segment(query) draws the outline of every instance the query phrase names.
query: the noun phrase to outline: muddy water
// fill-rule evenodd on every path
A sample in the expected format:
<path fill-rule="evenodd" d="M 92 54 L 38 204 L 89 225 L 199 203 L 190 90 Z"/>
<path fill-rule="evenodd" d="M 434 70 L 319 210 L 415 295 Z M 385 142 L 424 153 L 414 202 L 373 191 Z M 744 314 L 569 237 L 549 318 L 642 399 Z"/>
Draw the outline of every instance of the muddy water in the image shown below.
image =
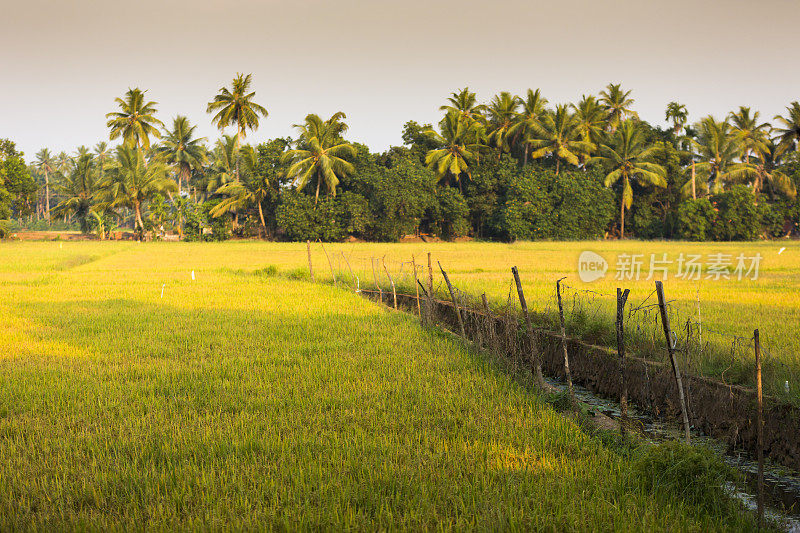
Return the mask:
<path fill-rule="evenodd" d="M 782 526 L 784 530 L 793 533 L 800 533 L 800 476 L 792 474 L 782 467 L 766 463 L 764 475 L 767 507 L 764 512 L 768 519 Z M 691 438 L 692 444 L 706 446 L 713 450 L 729 465 L 743 474 L 747 482 L 745 487 L 732 485 L 726 486 L 726 490 L 750 509 L 756 510 L 756 493 L 757 463 L 745 451 L 728 449 L 723 443 L 693 428 Z M 667 440 L 683 440 L 683 428 L 675 422 L 656 419 L 637 409 L 635 405 L 629 405 L 628 417 L 652 443 Z M 586 388 L 579 385 L 574 385 L 576 398 L 596 410 L 616 420 L 621 418 L 620 406 L 617 402 L 599 397 Z M 566 386 L 564 382 L 549 377 L 545 380 L 552 386 L 560 390 L 565 390 Z"/>

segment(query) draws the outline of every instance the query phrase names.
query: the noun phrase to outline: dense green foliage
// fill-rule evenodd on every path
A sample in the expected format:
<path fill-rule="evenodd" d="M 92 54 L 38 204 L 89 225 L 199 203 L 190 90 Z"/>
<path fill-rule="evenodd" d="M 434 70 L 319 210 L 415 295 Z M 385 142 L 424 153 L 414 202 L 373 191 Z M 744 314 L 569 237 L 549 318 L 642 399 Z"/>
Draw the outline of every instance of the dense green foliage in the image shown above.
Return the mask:
<path fill-rule="evenodd" d="M 94 153 L 82 146 L 73 157 L 42 150 L 28 172 L 18 156 L 5 161 L 4 185 L 0 182 L 0 218 L 12 216 L 19 222 L 58 216 L 102 237 L 113 227 L 131 226 L 141 237 L 173 231 L 187 238 L 258 237 L 289 241 L 358 239 L 394 242 L 406 236 L 503 240 L 536 239 L 592 239 L 629 236 L 642 239 L 741 240 L 782 237 L 799 231 L 796 195 L 800 180 L 800 128 L 796 101 L 775 119 L 776 128 L 761 120 L 758 112 L 744 106 L 720 120 L 708 115 L 690 127 L 686 107 L 670 101 L 664 116 L 672 125 L 665 130 L 641 120 L 633 109 L 632 92 L 612 83 L 597 95 L 585 95 L 577 104 L 550 106 L 539 90 L 529 90 L 524 98 L 503 91 L 484 105 L 468 87 L 453 93 L 442 107 L 443 119 L 436 125 L 407 121 L 402 132 L 403 145 L 379 154 L 346 139 L 346 115 L 339 111 L 326 119 L 312 113 L 296 126 L 298 138 L 274 139 L 256 146 L 241 144 L 248 130 L 256 130 L 267 110 L 256 103 L 250 75 L 238 74 L 229 88 L 223 87 L 207 107 L 219 129 L 235 128 L 235 135 L 223 135 L 210 149 L 184 116 L 177 116 L 168 130 L 156 116 L 158 106 L 136 87 L 115 101 L 120 111 L 109 113 L 110 139 L 123 138 L 129 155 L 99 142 Z M 129 194 L 120 189 L 122 167 L 132 160 L 138 151 L 138 171 L 128 170 L 128 183 L 137 174 L 153 185 Z M 33 189 L 22 179 L 30 173 L 37 180 Z"/>

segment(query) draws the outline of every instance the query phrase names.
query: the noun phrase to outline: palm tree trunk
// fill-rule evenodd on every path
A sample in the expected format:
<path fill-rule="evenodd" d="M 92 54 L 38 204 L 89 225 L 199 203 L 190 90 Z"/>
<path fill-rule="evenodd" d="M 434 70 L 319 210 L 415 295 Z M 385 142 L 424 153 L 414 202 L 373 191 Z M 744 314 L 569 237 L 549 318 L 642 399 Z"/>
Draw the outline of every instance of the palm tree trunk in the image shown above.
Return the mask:
<path fill-rule="evenodd" d="M 696 173 L 695 162 L 693 158 L 692 163 L 691 175 L 692 187 L 692 195 L 693 199 L 696 199 Z"/>
<path fill-rule="evenodd" d="M 135 219 L 134 232 L 138 227 L 143 231 L 143 221 L 141 213 L 141 205 L 138 201 L 134 203 Z"/>
<path fill-rule="evenodd" d="M 621 201 L 621 228 L 620 239 L 624 239 L 624 234 L 625 212 L 625 203 L 623 198 Z"/>
<path fill-rule="evenodd" d="M 560 160 L 557 155 L 556 158 L 556 176 L 560 175 L 559 174 L 560 168 Z"/>
<path fill-rule="evenodd" d="M 321 177 L 318 172 L 317 175 L 317 182 L 315 198 L 315 205 L 316 207 L 317 203 L 319 195 L 321 179 Z"/>
<path fill-rule="evenodd" d="M 49 173 L 45 170 L 46 193 L 46 215 L 49 226 L 51 222 L 50 211 L 50 198 L 49 177 Z"/>
<path fill-rule="evenodd" d="M 239 147 L 240 139 L 241 127 L 238 127 L 236 136 L 235 145 L 235 151 L 234 155 L 235 159 L 235 171 L 236 179 L 239 179 L 240 166 L 239 157 Z"/>
<path fill-rule="evenodd" d="M 258 207 L 259 215 L 262 227 L 263 228 L 265 233 L 266 233 L 266 227 L 262 206 L 260 200 L 258 203 Z"/>
<path fill-rule="evenodd" d="M 524 155 L 523 166 L 527 166 L 528 158 L 529 147 L 529 143 L 527 142 L 526 141 L 525 146 Z"/>

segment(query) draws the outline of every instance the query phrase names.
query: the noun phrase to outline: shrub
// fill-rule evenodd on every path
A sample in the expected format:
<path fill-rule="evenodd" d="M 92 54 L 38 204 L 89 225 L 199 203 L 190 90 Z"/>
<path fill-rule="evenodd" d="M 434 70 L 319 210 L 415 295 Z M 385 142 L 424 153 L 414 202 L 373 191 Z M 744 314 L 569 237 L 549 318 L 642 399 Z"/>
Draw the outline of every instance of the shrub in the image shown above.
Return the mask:
<path fill-rule="evenodd" d="M 468 220 L 469 208 L 463 196 L 457 189 L 450 187 L 442 187 L 437 190 L 436 195 L 436 205 L 432 210 L 432 228 L 436 234 L 445 239 L 451 239 L 466 235 L 469 230 L 469 224 Z"/>
<path fill-rule="evenodd" d="M 717 205 L 718 213 L 714 226 L 714 237 L 718 240 L 754 240 L 761 232 L 761 227 L 759 213 L 751 190 L 744 185 L 736 185 L 729 190 L 714 197 L 711 201 Z"/>
<path fill-rule="evenodd" d="M 703 241 L 711 238 L 711 232 L 716 216 L 716 211 L 710 201 L 706 198 L 700 198 L 698 199 L 689 199 L 684 201 L 678 206 L 677 215 L 677 236 L 682 239 L 693 241 Z"/>

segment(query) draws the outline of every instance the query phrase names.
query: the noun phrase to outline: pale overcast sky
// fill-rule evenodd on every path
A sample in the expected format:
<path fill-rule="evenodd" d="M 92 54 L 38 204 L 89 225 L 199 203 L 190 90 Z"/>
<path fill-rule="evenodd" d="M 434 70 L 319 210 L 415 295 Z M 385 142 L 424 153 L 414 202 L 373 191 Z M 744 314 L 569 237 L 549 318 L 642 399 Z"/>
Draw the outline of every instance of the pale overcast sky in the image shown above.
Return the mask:
<path fill-rule="evenodd" d="M 147 97 L 158 102 L 159 116 L 166 124 L 177 114 L 186 114 L 204 137 L 219 137 L 204 110 L 209 99 L 239 71 L 253 74 L 257 99 L 271 113 L 249 142 L 293 133 L 291 126 L 312 111 L 325 116 L 339 110 L 346 112 L 350 126 L 349 138 L 369 145 L 375 152 L 400 143 L 405 121 L 434 122 L 440 115 L 438 109 L 450 92 L 468 84 L 484 102 L 501 89 L 521 94 L 528 88 L 540 87 L 551 103 L 574 101 L 585 93 L 596 93 L 611 81 L 632 90 L 640 116 L 656 124 L 664 124 L 664 107 L 673 99 L 688 106 L 691 121 L 710 113 L 720 117 L 740 105 L 754 106 L 768 120 L 800 96 L 799 0 L 707 0 L 703 1 L 595 0 L 341 0 L 335 1 L 155 0 L 2 0 L 0 19 L 1 72 L 0 136 L 14 139 L 29 158 L 44 145 L 57 152 L 107 139 L 105 113 L 114 110 L 114 99 L 135 85 L 148 90 Z"/>

